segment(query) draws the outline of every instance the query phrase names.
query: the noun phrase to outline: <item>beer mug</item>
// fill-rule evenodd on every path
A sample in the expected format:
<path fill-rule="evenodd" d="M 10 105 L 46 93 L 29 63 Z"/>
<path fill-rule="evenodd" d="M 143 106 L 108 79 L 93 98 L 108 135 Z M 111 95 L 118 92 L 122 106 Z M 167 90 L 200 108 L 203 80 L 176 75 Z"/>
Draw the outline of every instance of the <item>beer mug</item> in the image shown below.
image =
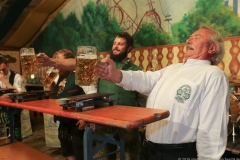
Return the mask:
<path fill-rule="evenodd" d="M 37 74 L 38 72 L 38 68 L 35 62 L 36 62 L 36 57 L 35 53 L 34 48 L 21 48 L 20 51 L 20 58 L 22 73 L 23 77 L 27 77 L 32 74 Z"/>
<path fill-rule="evenodd" d="M 76 63 L 76 67 L 75 84 L 78 85 L 82 85 L 87 86 L 96 85 L 97 83 L 97 77 L 95 74 L 95 67 L 98 60 L 97 51 L 96 47 L 92 46 L 78 46 L 77 48 Z"/>
<path fill-rule="evenodd" d="M 59 70 L 53 67 L 50 67 L 47 71 L 45 75 L 41 81 L 43 85 L 49 87 L 57 76 L 59 72 Z"/>
<path fill-rule="evenodd" d="M 6 139 L 10 137 L 10 128 L 5 126 L 7 125 L 4 123 L 0 123 L 0 139 Z"/>

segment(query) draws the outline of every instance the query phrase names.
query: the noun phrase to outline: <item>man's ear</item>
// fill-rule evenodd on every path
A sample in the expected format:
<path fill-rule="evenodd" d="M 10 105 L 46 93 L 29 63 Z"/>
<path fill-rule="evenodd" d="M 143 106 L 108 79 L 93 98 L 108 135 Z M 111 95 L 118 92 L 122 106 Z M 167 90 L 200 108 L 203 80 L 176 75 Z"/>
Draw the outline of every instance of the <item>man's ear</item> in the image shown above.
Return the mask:
<path fill-rule="evenodd" d="M 129 46 L 127 49 L 128 54 L 132 49 L 132 46 Z"/>
<path fill-rule="evenodd" d="M 218 49 L 216 44 L 210 44 L 210 46 L 208 50 L 208 53 L 211 54 L 215 54 L 216 53 Z"/>

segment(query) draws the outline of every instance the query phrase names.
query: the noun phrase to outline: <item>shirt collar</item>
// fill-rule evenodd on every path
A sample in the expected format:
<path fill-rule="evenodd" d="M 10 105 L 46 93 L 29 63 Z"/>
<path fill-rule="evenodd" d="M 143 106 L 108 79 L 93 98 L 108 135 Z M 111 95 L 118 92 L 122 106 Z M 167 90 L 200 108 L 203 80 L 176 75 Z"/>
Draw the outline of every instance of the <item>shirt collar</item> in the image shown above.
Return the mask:
<path fill-rule="evenodd" d="M 9 69 L 8 71 L 7 78 L 9 78 L 11 73 Z"/>
<path fill-rule="evenodd" d="M 130 58 L 127 58 L 123 63 L 123 64 L 120 62 L 115 61 L 115 63 L 121 64 L 121 66 L 124 66 L 130 62 Z"/>
<path fill-rule="evenodd" d="M 130 62 L 130 58 L 128 58 L 128 60 L 127 58 L 123 64 L 124 65 L 128 64 Z"/>
<path fill-rule="evenodd" d="M 211 65 L 211 62 L 207 60 L 203 60 L 193 59 L 189 59 L 184 63 L 183 64 L 184 66 L 188 66 L 192 65 L 201 64 Z"/>

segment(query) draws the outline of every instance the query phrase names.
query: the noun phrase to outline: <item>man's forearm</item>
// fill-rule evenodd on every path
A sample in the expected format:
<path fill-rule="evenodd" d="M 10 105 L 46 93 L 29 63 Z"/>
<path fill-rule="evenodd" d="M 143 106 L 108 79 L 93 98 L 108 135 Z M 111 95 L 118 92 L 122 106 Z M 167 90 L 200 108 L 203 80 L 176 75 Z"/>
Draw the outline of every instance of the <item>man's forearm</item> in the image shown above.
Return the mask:
<path fill-rule="evenodd" d="M 61 69 L 72 71 L 74 71 L 76 67 L 76 60 L 74 59 L 62 59 L 60 60 L 51 58 L 49 59 L 49 63 L 48 65 L 56 68 Z"/>
<path fill-rule="evenodd" d="M 6 88 L 11 89 L 9 88 L 14 88 L 13 85 L 12 85 L 6 80 L 2 80 L 2 83 L 5 84 Z"/>

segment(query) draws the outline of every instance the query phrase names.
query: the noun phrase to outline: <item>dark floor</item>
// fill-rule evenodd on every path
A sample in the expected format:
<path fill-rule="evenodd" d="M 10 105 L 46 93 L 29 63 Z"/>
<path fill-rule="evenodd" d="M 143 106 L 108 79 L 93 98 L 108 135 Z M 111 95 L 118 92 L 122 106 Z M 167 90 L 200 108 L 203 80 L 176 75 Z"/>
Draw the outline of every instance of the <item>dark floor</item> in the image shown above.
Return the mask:
<path fill-rule="evenodd" d="M 57 160 L 64 160 L 66 159 L 62 156 L 60 148 L 54 148 L 46 146 L 45 139 L 44 127 L 44 123 L 37 123 L 33 125 L 32 124 L 32 128 L 33 134 L 27 137 L 23 138 L 23 143 L 28 145 L 35 149 L 52 157 Z"/>
<path fill-rule="evenodd" d="M 44 123 L 42 122 L 41 122 L 39 123 L 32 124 L 32 128 L 33 134 L 24 138 L 22 142 L 35 149 L 54 158 L 56 160 L 65 160 L 67 159 L 62 156 L 60 148 L 55 148 L 46 146 L 45 139 L 44 127 Z M 117 159 L 115 160 L 120 160 L 120 157 L 118 153 L 117 155 Z M 99 156 L 97 153 L 95 156 Z M 102 158 L 98 159 L 101 160 Z"/>
<path fill-rule="evenodd" d="M 37 123 L 33 125 L 32 124 L 32 128 L 33 134 L 23 139 L 23 143 L 28 145 L 35 149 L 52 157 L 56 160 L 64 160 L 66 159 L 62 156 L 60 148 L 54 148 L 46 146 L 45 139 L 44 127 L 44 123 L 43 122 L 41 123 Z M 229 159 L 233 158 L 240 159 L 240 155 L 232 154 L 231 152 L 227 151 L 224 154 L 222 159 Z M 118 154 L 117 160 L 120 160 L 119 156 Z"/>

